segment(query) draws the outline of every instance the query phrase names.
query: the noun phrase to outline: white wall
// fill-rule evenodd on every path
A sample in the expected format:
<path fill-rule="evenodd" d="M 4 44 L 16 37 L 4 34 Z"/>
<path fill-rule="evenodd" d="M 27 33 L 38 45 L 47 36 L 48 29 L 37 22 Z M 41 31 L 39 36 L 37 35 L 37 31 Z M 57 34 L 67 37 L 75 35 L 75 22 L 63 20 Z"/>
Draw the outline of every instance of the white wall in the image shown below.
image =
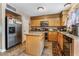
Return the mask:
<path fill-rule="evenodd" d="M 6 4 L 4 3 L 2 3 L 2 38 L 1 42 L 2 40 L 2 45 L 1 52 L 4 52 L 5 50 L 5 10 Z"/>
<path fill-rule="evenodd" d="M 24 35 L 28 33 L 29 33 L 29 25 L 30 17 L 26 15 L 25 14 L 22 18 L 22 40 L 23 38 L 22 42 L 26 41 L 25 40 Z"/>
<path fill-rule="evenodd" d="M 29 32 L 29 23 L 30 17 L 28 16 L 24 17 L 26 16 L 23 16 L 23 23 L 22 21 L 23 29 L 23 33 L 25 34 Z"/>
<path fill-rule="evenodd" d="M 0 4 L 0 51 L 2 47 L 2 4 Z"/>

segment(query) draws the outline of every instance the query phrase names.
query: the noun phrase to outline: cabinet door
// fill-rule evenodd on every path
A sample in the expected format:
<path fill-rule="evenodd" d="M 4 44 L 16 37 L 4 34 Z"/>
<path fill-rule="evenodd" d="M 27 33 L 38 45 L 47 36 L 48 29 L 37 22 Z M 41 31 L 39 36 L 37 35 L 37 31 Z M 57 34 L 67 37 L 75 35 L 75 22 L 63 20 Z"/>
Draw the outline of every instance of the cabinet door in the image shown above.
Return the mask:
<path fill-rule="evenodd" d="M 65 13 L 62 17 L 62 21 L 61 25 L 63 26 L 67 26 L 65 24 L 66 21 L 67 23 L 67 15 Z"/>
<path fill-rule="evenodd" d="M 56 23 L 58 24 L 55 26 L 60 26 L 60 19 L 58 17 Z"/>
<path fill-rule="evenodd" d="M 49 21 L 49 26 L 60 26 L 60 19 L 58 18 L 50 18 Z"/>
<path fill-rule="evenodd" d="M 54 19 L 50 18 L 48 21 L 49 22 L 49 26 L 54 26 Z"/>
<path fill-rule="evenodd" d="M 60 20 L 61 19 L 57 18 L 55 20 L 55 26 L 60 26 Z"/>
<path fill-rule="evenodd" d="M 58 42 L 62 50 L 63 50 L 63 34 L 59 33 L 58 34 Z"/>
<path fill-rule="evenodd" d="M 40 20 L 31 20 L 31 26 L 40 26 Z"/>
<path fill-rule="evenodd" d="M 49 32 L 48 35 L 48 40 L 51 41 L 57 41 L 57 32 Z"/>

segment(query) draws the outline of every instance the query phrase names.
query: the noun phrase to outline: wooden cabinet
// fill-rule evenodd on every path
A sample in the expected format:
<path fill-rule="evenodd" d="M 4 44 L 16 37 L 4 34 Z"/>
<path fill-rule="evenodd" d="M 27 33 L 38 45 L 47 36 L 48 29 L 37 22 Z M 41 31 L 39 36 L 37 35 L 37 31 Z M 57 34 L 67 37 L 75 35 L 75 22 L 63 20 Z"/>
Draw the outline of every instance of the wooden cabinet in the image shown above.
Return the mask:
<path fill-rule="evenodd" d="M 63 39 L 63 34 L 62 34 L 58 32 L 58 43 L 61 49 L 63 50 L 63 41 L 64 37 Z"/>
<path fill-rule="evenodd" d="M 60 18 L 51 18 L 47 21 L 49 22 L 49 26 L 60 26 Z"/>
<path fill-rule="evenodd" d="M 40 20 L 31 20 L 31 26 L 40 26 Z"/>
<path fill-rule="evenodd" d="M 49 22 L 49 26 L 54 26 L 54 19 L 49 19 L 48 24 Z"/>
<path fill-rule="evenodd" d="M 60 26 L 60 14 L 55 14 L 51 15 L 46 15 L 48 16 L 44 15 L 46 16 L 41 16 L 31 17 L 31 21 L 30 25 L 33 26 L 40 26 L 40 22 L 43 21 L 48 21 L 48 25 L 51 26 Z"/>
<path fill-rule="evenodd" d="M 55 21 L 55 26 L 60 26 L 60 18 L 56 18 Z"/>
<path fill-rule="evenodd" d="M 62 17 L 61 20 L 61 26 L 66 26 L 66 23 L 68 19 L 67 20 L 68 16 L 68 11 L 70 10 L 65 10 L 64 12 L 63 10 L 61 17 Z"/>
<path fill-rule="evenodd" d="M 48 25 L 51 26 L 60 26 L 60 18 L 49 18 L 46 20 L 43 19 L 31 20 L 31 26 L 40 26 L 40 22 L 43 21 L 48 21 Z"/>
<path fill-rule="evenodd" d="M 48 31 L 48 40 L 51 41 L 57 41 L 57 32 L 50 31 L 49 33 Z"/>
<path fill-rule="evenodd" d="M 63 15 L 62 17 L 62 21 L 61 25 L 64 26 L 66 26 L 67 19 L 67 15 Z"/>

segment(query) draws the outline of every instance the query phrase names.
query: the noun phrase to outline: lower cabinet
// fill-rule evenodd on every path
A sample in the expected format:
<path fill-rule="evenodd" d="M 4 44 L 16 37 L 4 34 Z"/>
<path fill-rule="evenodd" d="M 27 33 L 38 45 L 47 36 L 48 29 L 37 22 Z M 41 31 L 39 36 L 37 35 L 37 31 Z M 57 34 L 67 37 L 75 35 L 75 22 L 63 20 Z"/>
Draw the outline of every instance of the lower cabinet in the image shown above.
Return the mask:
<path fill-rule="evenodd" d="M 57 41 L 57 32 L 49 31 L 48 34 L 48 41 Z"/>
<path fill-rule="evenodd" d="M 58 42 L 59 48 L 63 56 L 72 56 L 73 51 L 72 50 L 72 38 L 71 38 L 67 36 L 62 34 L 63 33 L 58 32 Z"/>
<path fill-rule="evenodd" d="M 48 32 L 48 39 L 49 41 L 56 42 L 57 46 L 56 44 L 56 53 L 54 54 L 61 55 L 62 55 L 63 51 L 63 34 L 62 34 L 59 32 L 54 31 L 56 32 L 52 31 L 49 31 L 51 32 Z"/>
<path fill-rule="evenodd" d="M 58 43 L 61 49 L 62 51 L 63 49 L 63 34 L 59 33 L 58 34 Z"/>

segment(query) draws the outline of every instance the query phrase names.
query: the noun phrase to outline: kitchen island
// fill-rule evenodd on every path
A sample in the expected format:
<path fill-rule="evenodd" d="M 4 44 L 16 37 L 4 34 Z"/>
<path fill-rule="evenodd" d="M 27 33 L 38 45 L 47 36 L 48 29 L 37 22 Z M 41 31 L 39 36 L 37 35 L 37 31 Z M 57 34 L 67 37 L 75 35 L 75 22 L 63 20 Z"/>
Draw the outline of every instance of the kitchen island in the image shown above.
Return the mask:
<path fill-rule="evenodd" d="M 41 55 L 44 47 L 44 32 L 31 32 L 27 34 L 26 35 L 26 53 L 36 56 L 37 54 L 37 56 Z"/>

